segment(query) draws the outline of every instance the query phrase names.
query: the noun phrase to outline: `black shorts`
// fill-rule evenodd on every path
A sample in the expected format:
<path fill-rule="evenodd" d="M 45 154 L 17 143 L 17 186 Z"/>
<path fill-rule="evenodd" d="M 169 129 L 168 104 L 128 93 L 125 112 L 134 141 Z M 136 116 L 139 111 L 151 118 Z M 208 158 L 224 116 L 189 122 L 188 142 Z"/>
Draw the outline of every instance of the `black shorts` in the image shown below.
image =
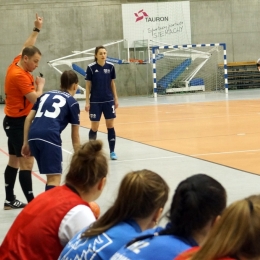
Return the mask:
<path fill-rule="evenodd" d="M 105 119 L 112 119 L 116 118 L 116 115 L 115 104 L 113 100 L 112 101 L 104 102 L 90 102 L 90 108 L 89 115 L 90 121 L 100 121 L 100 119 L 103 112 Z"/>
<path fill-rule="evenodd" d="M 3 121 L 3 127 L 5 131 L 8 138 L 8 151 L 10 155 L 15 155 L 18 157 L 22 157 L 21 152 L 21 151 L 23 144 L 24 124 L 26 117 L 26 116 L 15 118 L 7 116 L 6 115 Z"/>

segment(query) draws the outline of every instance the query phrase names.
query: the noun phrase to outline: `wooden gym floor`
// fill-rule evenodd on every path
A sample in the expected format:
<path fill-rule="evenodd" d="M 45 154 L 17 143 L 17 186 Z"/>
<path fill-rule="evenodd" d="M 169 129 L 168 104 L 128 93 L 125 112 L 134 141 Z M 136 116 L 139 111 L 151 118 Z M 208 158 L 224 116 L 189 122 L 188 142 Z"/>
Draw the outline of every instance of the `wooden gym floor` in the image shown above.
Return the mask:
<path fill-rule="evenodd" d="M 115 122 L 116 134 L 119 137 L 155 147 L 201 159 L 248 172 L 256 174 L 260 174 L 260 164 L 258 163 L 260 155 L 260 99 L 253 100 L 228 100 L 205 102 L 199 102 L 180 104 L 159 104 L 155 106 L 141 106 L 119 107 L 117 111 L 118 116 Z M 89 128 L 90 124 L 87 113 L 84 110 L 81 114 L 81 125 Z M 103 119 L 100 124 L 100 131 L 106 132 L 105 123 Z"/>

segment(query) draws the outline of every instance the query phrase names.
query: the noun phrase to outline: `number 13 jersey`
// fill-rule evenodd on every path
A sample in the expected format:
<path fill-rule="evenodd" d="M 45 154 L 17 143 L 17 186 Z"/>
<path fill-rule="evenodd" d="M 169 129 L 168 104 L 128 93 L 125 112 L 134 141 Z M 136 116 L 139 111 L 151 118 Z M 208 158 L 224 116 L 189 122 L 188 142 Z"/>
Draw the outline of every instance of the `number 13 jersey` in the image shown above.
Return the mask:
<path fill-rule="evenodd" d="M 66 127 L 69 123 L 73 125 L 80 125 L 80 112 L 79 105 L 75 98 L 68 93 L 62 91 L 54 90 L 45 93 L 40 97 L 34 105 L 32 109 L 36 111 L 35 117 L 30 128 L 29 132 L 28 141 L 33 140 L 38 140 L 45 141 L 51 143 L 55 145 L 61 145 L 61 139 L 60 134 Z"/>

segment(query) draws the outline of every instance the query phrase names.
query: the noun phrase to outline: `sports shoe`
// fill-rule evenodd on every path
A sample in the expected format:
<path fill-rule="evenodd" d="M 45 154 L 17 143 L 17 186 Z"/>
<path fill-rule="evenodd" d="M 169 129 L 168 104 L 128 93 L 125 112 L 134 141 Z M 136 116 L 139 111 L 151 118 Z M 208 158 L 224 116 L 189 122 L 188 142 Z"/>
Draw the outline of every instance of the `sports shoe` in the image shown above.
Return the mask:
<path fill-rule="evenodd" d="M 23 203 L 15 198 L 13 201 L 9 201 L 5 200 L 4 206 L 4 210 L 19 209 L 23 208 L 28 204 Z"/>
<path fill-rule="evenodd" d="M 117 160 L 117 156 L 115 152 L 111 152 L 110 155 L 110 159 L 113 160 Z"/>

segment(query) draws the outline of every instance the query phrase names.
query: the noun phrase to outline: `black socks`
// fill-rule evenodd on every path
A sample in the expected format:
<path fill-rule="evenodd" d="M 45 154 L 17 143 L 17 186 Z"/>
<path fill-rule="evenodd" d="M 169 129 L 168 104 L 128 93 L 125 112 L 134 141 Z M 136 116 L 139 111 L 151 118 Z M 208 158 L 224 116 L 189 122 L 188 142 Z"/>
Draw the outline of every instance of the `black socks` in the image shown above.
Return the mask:
<path fill-rule="evenodd" d="M 97 132 L 95 132 L 91 129 L 90 128 L 89 135 L 89 140 L 96 140 L 97 136 Z"/>
<path fill-rule="evenodd" d="M 11 201 L 15 200 L 14 199 L 14 187 L 18 170 L 17 168 L 14 168 L 8 165 L 7 166 L 4 173 L 5 185 L 6 196 L 6 200 Z"/>
<path fill-rule="evenodd" d="M 29 202 L 34 199 L 34 197 L 32 189 L 32 180 L 31 171 L 29 170 L 20 170 L 19 173 L 19 179 L 21 187 L 26 198 L 28 202 Z"/>
<path fill-rule="evenodd" d="M 110 150 L 110 154 L 112 152 L 114 152 L 115 144 L 116 139 L 115 132 L 114 128 L 109 128 L 107 129 L 108 131 L 108 141 Z"/>

